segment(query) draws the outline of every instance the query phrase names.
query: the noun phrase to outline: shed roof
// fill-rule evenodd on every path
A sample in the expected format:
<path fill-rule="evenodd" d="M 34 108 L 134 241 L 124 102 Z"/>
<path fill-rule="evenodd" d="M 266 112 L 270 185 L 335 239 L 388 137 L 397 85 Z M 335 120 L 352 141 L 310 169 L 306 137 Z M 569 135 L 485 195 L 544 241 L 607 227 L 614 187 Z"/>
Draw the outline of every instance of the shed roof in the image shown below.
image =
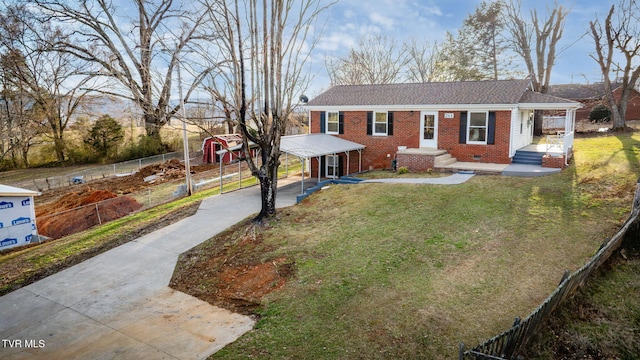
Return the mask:
<path fill-rule="evenodd" d="M 280 148 L 283 152 L 302 158 L 308 158 L 336 154 L 351 151 L 360 150 L 365 148 L 365 146 L 357 143 L 326 134 L 308 134 L 304 135 L 282 136 Z"/>
<path fill-rule="evenodd" d="M 15 187 L 7 185 L 0 184 L 0 196 L 33 196 L 40 195 L 40 193 L 36 191 L 25 189 Z"/>

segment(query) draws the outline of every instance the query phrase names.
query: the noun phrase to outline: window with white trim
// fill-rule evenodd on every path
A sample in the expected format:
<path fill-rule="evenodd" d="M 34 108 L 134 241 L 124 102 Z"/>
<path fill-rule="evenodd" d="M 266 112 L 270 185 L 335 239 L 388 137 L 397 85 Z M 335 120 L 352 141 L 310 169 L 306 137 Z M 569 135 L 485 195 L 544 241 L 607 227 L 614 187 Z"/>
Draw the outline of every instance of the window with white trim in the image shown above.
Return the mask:
<path fill-rule="evenodd" d="M 327 112 L 327 122 L 326 133 L 333 134 L 338 134 L 339 132 L 339 112 Z"/>
<path fill-rule="evenodd" d="M 467 143 L 474 144 L 486 144 L 487 142 L 488 115 L 488 112 L 469 112 L 468 126 L 468 130 Z"/>
<path fill-rule="evenodd" d="M 388 133 L 388 116 L 387 112 L 374 112 L 374 118 L 373 116 L 374 121 L 373 128 L 373 135 L 386 136 Z"/>
<path fill-rule="evenodd" d="M 327 178 L 334 178 L 334 179 L 339 177 L 339 168 L 338 170 L 339 163 L 339 159 L 337 155 L 327 155 L 326 158 L 326 169 L 325 173 Z"/>

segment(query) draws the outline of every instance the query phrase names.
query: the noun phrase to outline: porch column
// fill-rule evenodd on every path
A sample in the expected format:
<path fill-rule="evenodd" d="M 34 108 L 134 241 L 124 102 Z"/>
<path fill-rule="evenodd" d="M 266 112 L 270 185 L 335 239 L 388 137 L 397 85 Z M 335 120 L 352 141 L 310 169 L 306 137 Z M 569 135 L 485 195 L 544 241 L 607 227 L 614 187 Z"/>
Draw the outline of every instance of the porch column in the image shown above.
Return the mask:
<path fill-rule="evenodd" d="M 345 175 L 349 175 L 350 173 L 350 152 L 348 151 L 345 152 L 347 159 L 347 174 Z"/>

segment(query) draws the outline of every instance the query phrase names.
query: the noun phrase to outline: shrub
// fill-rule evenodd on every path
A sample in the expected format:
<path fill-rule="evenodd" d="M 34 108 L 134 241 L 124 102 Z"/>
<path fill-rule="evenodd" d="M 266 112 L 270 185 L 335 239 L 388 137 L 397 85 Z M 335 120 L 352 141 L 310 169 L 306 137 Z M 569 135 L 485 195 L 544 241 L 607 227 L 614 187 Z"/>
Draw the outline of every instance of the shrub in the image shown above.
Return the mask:
<path fill-rule="evenodd" d="M 611 116 L 611 112 L 609 108 L 607 106 L 603 105 L 596 105 L 591 111 L 589 116 L 589 120 L 592 122 L 600 123 L 601 122 L 607 122 L 610 120 Z"/>
<path fill-rule="evenodd" d="M 403 167 L 399 167 L 397 172 L 399 175 L 404 174 L 405 174 L 409 173 L 409 169 L 407 167 L 401 166 Z"/>
<path fill-rule="evenodd" d="M 141 158 L 157 155 L 171 151 L 170 147 L 165 144 L 160 143 L 157 139 L 151 137 L 145 136 L 141 136 L 137 144 L 133 144 L 125 148 L 122 152 L 119 158 L 120 161 L 124 161 Z"/>

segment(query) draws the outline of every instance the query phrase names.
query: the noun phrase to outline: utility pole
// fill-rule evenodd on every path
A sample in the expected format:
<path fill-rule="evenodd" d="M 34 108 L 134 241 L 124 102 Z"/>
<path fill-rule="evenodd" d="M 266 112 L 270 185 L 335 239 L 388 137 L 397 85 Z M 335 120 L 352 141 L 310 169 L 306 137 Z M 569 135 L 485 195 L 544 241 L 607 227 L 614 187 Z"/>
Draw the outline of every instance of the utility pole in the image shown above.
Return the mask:
<path fill-rule="evenodd" d="M 190 169 L 190 162 L 189 153 L 187 132 L 186 123 L 186 112 L 182 90 L 181 73 L 181 60 L 182 59 L 178 58 L 177 65 L 178 87 L 180 102 L 182 122 L 183 136 L 183 142 L 184 160 L 186 176 L 186 188 L 187 196 L 192 196 L 192 189 Z"/>

